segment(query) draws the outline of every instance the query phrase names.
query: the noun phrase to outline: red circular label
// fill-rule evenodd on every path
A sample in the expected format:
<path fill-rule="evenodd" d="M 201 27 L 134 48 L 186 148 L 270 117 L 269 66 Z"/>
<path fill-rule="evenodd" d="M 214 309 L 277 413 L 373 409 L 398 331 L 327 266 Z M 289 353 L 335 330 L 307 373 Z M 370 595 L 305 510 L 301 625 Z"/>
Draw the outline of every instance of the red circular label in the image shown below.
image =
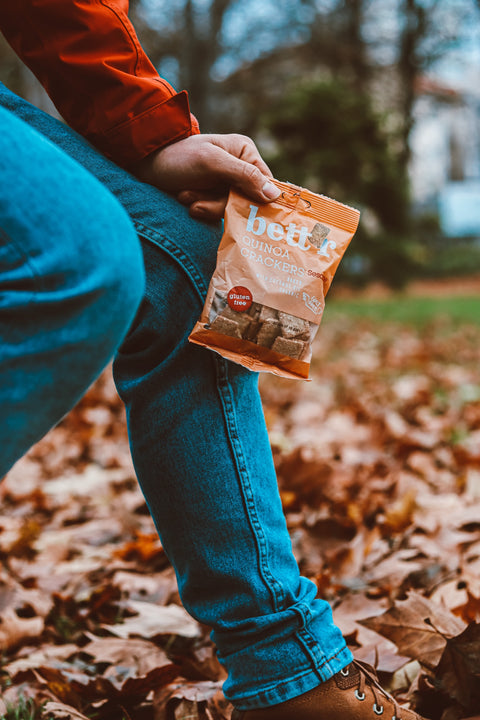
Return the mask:
<path fill-rule="evenodd" d="M 240 286 L 234 286 L 229 292 L 227 296 L 227 301 L 230 308 L 238 312 L 245 312 L 251 307 L 253 300 L 252 294 L 246 287 Z"/>

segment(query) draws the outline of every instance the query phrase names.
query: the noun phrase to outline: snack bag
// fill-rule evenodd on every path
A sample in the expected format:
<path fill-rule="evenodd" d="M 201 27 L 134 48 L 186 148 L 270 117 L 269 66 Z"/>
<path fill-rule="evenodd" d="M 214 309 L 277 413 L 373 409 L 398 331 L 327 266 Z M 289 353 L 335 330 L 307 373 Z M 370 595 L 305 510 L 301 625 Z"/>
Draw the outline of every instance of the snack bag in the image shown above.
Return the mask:
<path fill-rule="evenodd" d="M 308 378 L 312 343 L 323 315 L 325 297 L 341 259 L 358 225 L 359 211 L 286 182 L 273 181 L 283 192 L 273 203 L 258 205 L 234 191 L 230 192 L 225 214 L 224 232 L 218 251 L 216 269 L 211 280 L 202 314 L 189 337 L 190 341 L 214 350 L 227 358 L 255 371 L 268 371 L 284 377 Z"/>

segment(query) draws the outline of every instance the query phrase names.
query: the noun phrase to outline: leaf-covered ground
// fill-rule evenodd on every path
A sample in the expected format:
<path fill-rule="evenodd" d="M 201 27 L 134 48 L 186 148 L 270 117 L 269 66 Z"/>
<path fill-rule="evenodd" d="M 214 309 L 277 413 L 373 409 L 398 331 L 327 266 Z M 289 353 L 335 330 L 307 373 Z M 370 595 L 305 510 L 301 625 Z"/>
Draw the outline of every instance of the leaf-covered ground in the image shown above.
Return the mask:
<path fill-rule="evenodd" d="M 375 665 L 382 681 L 393 693 L 432 720 L 480 719 L 480 325 L 443 316 L 416 325 L 369 319 L 332 305 L 318 336 L 310 384 L 263 376 L 261 386 L 284 506 L 296 556 L 303 572 L 317 582 L 320 595 L 333 603 L 335 617 L 356 657 Z M 2 652 L 0 716 L 20 694 L 45 703 L 43 717 L 154 720 L 225 720 L 231 711 L 221 694 L 222 674 L 206 629 L 188 617 L 179 604 L 175 578 L 163 552 L 135 480 L 129 456 L 123 411 L 107 371 L 72 413 L 13 469 L 0 487 L 0 647 Z"/>

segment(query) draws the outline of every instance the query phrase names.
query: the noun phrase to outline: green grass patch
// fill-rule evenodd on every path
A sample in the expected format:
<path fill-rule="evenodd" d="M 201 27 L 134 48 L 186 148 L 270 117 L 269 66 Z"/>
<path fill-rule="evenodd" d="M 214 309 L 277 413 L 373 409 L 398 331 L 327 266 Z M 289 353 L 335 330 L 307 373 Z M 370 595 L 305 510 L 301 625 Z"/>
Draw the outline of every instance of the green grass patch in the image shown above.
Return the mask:
<path fill-rule="evenodd" d="M 0 720 L 53 720 L 53 716 L 44 713 L 45 702 L 39 705 L 31 698 L 26 698 L 22 695 L 20 695 L 17 704 L 8 704 L 6 713 L 5 713 L 0 716 Z"/>
<path fill-rule="evenodd" d="M 471 324 L 480 326 L 480 296 L 464 297 L 415 297 L 399 294 L 387 299 L 375 300 L 362 298 L 356 299 L 343 299 L 327 298 L 324 322 L 332 322 L 339 316 L 367 319 L 377 322 L 392 322 L 420 327 L 436 322 L 447 322 L 455 325 L 460 324 Z"/>

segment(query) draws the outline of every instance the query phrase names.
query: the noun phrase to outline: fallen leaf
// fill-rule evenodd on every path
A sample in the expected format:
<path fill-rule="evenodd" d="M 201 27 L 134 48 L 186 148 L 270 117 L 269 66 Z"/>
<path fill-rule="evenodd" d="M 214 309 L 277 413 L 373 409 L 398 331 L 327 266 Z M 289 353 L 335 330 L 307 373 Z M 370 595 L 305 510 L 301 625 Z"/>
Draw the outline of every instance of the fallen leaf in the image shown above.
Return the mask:
<path fill-rule="evenodd" d="M 81 713 L 73 707 L 60 702 L 50 701 L 45 704 L 44 711 L 45 716 L 50 717 L 57 718 L 61 720 L 64 718 L 70 720 L 89 720 L 89 718 Z"/>
<path fill-rule="evenodd" d="M 44 629 L 44 621 L 41 617 L 25 618 L 19 617 L 13 608 L 8 608 L 3 610 L 0 616 L 0 650 L 4 652 L 9 651 L 32 639 L 39 637 Z"/>
<path fill-rule="evenodd" d="M 416 508 L 416 497 L 417 493 L 411 489 L 388 507 L 383 517 L 379 521 L 384 533 L 388 535 L 391 533 L 399 533 L 405 531 L 413 522 L 414 515 Z"/>
<path fill-rule="evenodd" d="M 121 624 L 109 625 L 103 625 L 104 629 L 119 637 L 126 638 L 133 636 L 148 638 L 163 634 L 172 634 L 192 638 L 200 635 L 200 628 L 198 624 L 182 607 L 172 604 L 164 607 L 141 601 L 129 601 L 128 608 L 136 612 L 135 616 L 128 618 Z"/>
<path fill-rule="evenodd" d="M 472 623 L 460 634 L 446 640 L 446 646 L 436 671 L 436 678 L 440 685 L 452 698 L 456 700 L 468 711 L 476 710 L 480 702 L 480 624 Z"/>
<path fill-rule="evenodd" d="M 438 666 L 447 642 L 447 637 L 453 637 L 462 632 L 465 626 L 463 622 L 456 618 L 453 614 L 416 593 L 411 592 L 405 601 L 396 601 L 393 607 L 380 616 L 359 620 L 360 623 L 393 641 L 397 646 L 401 654 L 418 661 L 427 668 L 434 669 Z"/>
<path fill-rule="evenodd" d="M 82 652 L 92 657 L 95 663 L 107 663 L 115 665 L 131 666 L 139 675 L 143 675 L 156 668 L 170 663 L 164 651 L 151 642 L 140 639 L 128 639 L 107 637 L 94 639 L 82 648 Z"/>
<path fill-rule="evenodd" d="M 30 653 L 26 656 L 6 664 L 2 665 L 2 670 L 8 674 L 13 680 L 17 673 L 22 673 L 30 669 L 34 669 L 43 666 L 60 661 L 65 660 L 79 651 L 78 645 L 71 643 L 58 646 L 52 645 L 45 645 Z"/>
<path fill-rule="evenodd" d="M 163 565 L 168 564 L 165 554 L 157 533 L 143 533 L 137 530 L 135 539 L 126 543 L 115 551 L 115 555 L 121 559 L 130 560 L 137 560 L 144 564 L 153 560 L 161 560 Z"/>
<path fill-rule="evenodd" d="M 202 682 L 175 684 L 156 691 L 154 695 L 154 704 L 156 711 L 156 717 L 160 716 L 164 713 L 165 720 L 186 720 L 191 718 L 194 720 L 203 720 L 209 716 L 205 714 L 207 702 L 215 698 L 221 690 L 221 683 L 204 681 Z M 224 700 L 224 706 L 228 705 Z"/>

